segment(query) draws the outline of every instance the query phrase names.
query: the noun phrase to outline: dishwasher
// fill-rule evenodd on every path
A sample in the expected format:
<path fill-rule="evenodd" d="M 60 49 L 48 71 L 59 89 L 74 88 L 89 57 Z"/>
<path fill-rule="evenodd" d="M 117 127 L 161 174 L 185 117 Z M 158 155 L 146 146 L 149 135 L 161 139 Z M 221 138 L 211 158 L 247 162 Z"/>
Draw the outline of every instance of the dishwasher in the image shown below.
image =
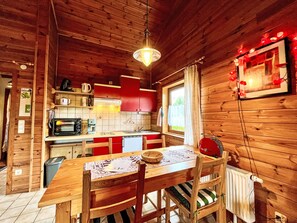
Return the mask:
<path fill-rule="evenodd" d="M 128 152 L 141 151 L 142 149 L 142 145 L 143 139 L 142 141 L 142 136 L 124 136 L 123 139 L 122 148 L 122 152 Z"/>

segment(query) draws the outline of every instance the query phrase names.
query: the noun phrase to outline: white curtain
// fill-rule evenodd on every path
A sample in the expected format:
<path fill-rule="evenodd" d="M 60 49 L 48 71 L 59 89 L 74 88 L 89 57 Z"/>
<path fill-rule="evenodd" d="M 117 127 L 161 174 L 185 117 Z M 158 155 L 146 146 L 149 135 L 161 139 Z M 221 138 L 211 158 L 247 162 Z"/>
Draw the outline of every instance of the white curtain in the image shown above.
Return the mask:
<path fill-rule="evenodd" d="M 200 78 L 197 69 L 197 65 L 193 65 L 188 67 L 184 69 L 184 80 L 185 98 L 184 107 L 185 121 L 184 144 L 192 146 L 198 146 L 198 144 L 202 130 L 201 116 L 200 101 Z"/>
<path fill-rule="evenodd" d="M 168 125 L 171 126 L 175 126 L 184 127 L 184 105 L 169 105 L 168 112 Z"/>

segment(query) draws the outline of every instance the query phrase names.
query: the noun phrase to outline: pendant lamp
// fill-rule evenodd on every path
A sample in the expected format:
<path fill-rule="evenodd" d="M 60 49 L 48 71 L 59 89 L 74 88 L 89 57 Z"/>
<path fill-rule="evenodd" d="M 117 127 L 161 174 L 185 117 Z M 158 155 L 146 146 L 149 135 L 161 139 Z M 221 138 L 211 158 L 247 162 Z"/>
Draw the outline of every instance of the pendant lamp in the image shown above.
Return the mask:
<path fill-rule="evenodd" d="M 133 54 L 134 59 L 143 63 L 148 67 L 151 63 L 156 61 L 160 59 L 161 57 L 161 53 L 157 50 L 149 47 L 149 37 L 150 33 L 148 29 L 148 0 L 147 1 L 147 5 L 146 22 L 146 28 L 144 32 L 145 40 L 145 45 L 143 48 L 136 50 Z"/>

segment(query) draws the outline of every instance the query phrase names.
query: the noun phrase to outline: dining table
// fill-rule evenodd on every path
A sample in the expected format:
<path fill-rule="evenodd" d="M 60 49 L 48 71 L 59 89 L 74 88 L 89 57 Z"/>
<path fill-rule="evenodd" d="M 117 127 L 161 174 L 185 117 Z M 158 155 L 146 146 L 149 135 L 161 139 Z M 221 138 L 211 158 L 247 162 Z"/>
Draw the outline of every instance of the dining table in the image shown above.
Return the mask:
<path fill-rule="evenodd" d="M 38 207 L 45 207 L 51 205 L 56 205 L 56 223 L 66 223 L 71 222 L 73 218 L 82 212 L 82 186 L 83 170 L 88 167 L 92 169 L 98 169 L 97 174 L 104 176 L 110 173 L 102 171 L 101 172 L 103 164 L 119 161 L 125 165 L 125 162 L 130 159 L 136 161 L 141 159 L 141 154 L 145 151 L 134 151 L 136 152 L 121 153 L 87 157 L 68 160 L 64 160 L 38 204 Z M 178 146 L 173 146 L 154 149 L 153 150 L 163 152 L 163 158 L 159 164 L 153 164 L 147 163 L 144 186 L 144 192 L 145 194 L 156 191 L 188 181 L 193 179 L 196 159 L 195 158 L 197 153 L 199 153 L 199 149 L 197 148 L 185 145 Z M 157 209 L 145 215 L 144 219 L 148 220 L 156 218 L 160 219 L 160 216 L 165 213 L 165 208 L 161 206 L 161 197 L 158 193 L 157 204 Z M 203 159 L 203 163 L 210 161 L 215 158 L 205 156 L 207 157 Z M 124 174 L 122 171 L 115 174 Z M 106 193 L 110 192 L 107 187 Z"/>

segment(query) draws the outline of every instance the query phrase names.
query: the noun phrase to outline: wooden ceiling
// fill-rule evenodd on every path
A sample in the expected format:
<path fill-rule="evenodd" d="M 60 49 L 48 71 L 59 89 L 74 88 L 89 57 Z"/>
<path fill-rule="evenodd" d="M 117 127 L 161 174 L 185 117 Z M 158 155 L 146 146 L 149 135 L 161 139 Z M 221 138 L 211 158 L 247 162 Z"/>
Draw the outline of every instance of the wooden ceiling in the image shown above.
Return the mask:
<path fill-rule="evenodd" d="M 60 35 L 82 40 L 104 46 L 129 52 L 133 52 L 143 46 L 146 12 L 146 0 L 53 0 L 53 3 L 57 21 L 58 31 Z M 175 13 L 181 6 L 183 1 L 179 0 L 174 1 L 170 0 L 149 0 L 149 30 L 151 34 L 150 39 L 151 46 L 157 45 L 159 40 L 162 35 L 162 31 Z"/>

